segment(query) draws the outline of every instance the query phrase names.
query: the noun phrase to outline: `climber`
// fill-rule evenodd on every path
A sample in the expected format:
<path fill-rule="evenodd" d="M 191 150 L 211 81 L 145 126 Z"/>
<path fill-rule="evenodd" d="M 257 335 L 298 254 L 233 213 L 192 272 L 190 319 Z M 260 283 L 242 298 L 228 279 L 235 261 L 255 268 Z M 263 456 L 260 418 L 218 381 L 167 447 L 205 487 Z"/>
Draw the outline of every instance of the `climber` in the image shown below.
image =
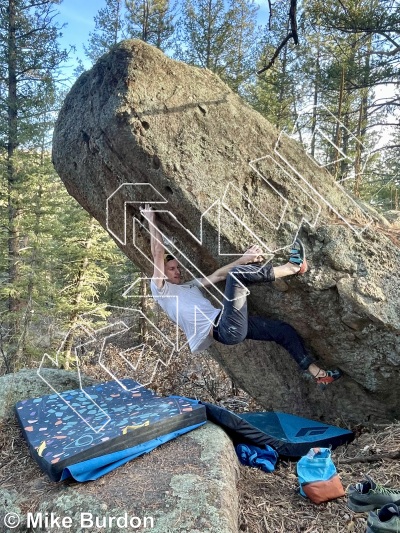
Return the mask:
<path fill-rule="evenodd" d="M 325 386 L 340 378 L 342 374 L 339 369 L 331 370 L 322 370 L 307 352 L 301 338 L 293 327 L 281 320 L 273 320 L 258 316 L 247 316 L 247 296 L 249 292 L 246 286 L 254 283 L 271 282 L 279 278 L 296 274 L 304 274 L 308 269 L 304 247 L 300 239 L 296 240 L 287 263 L 273 268 L 270 262 L 262 266 L 262 249 L 257 245 L 251 246 L 239 259 L 217 270 L 209 276 L 182 283 L 181 268 L 177 260 L 165 251 L 162 238 L 157 226 L 155 213 L 147 203 L 140 211 L 149 224 L 151 248 L 153 259 L 154 271 L 151 283 L 151 290 L 154 298 L 173 322 L 178 324 L 187 337 L 191 352 L 195 353 L 207 349 L 214 340 L 226 345 L 238 344 L 246 339 L 277 342 L 287 350 L 302 370 L 313 376 L 318 384 Z M 226 279 L 223 310 L 214 307 L 208 299 L 204 297 L 199 288 L 213 285 Z"/>

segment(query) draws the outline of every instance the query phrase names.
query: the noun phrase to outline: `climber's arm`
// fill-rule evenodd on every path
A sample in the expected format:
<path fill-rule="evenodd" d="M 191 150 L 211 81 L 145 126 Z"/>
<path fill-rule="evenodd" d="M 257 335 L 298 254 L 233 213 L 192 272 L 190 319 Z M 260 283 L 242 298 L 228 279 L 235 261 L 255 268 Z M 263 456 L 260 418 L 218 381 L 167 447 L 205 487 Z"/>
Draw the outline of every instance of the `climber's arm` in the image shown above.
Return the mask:
<path fill-rule="evenodd" d="M 201 284 L 205 287 L 215 284 L 226 279 L 231 269 L 237 266 L 252 263 L 259 262 L 263 261 L 262 254 L 262 249 L 257 245 L 253 245 L 240 257 L 236 260 L 218 269 L 213 273 L 209 276 L 205 277 L 201 279 Z"/>
<path fill-rule="evenodd" d="M 156 215 L 149 204 L 145 204 L 145 208 L 140 210 L 146 220 L 148 221 L 150 234 L 150 239 L 151 251 L 153 259 L 153 265 L 154 269 L 152 278 L 158 289 L 163 287 L 165 277 L 164 270 L 164 258 L 165 250 L 161 234 L 158 229 L 156 221 Z"/>

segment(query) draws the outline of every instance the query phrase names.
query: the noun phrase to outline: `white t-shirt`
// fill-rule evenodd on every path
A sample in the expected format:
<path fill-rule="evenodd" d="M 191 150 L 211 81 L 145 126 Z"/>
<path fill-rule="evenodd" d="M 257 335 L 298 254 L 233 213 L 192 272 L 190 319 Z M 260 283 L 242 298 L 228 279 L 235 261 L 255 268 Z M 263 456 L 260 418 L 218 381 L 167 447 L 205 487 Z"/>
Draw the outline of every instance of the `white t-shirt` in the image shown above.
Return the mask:
<path fill-rule="evenodd" d="M 221 310 L 214 307 L 198 288 L 201 285 L 200 278 L 181 284 L 174 284 L 165 280 L 162 288 L 158 289 L 153 279 L 150 285 L 153 297 L 171 319 L 182 329 L 186 336 L 192 353 L 199 352 L 206 349 L 211 345 L 213 340 L 209 333 L 212 324 Z"/>

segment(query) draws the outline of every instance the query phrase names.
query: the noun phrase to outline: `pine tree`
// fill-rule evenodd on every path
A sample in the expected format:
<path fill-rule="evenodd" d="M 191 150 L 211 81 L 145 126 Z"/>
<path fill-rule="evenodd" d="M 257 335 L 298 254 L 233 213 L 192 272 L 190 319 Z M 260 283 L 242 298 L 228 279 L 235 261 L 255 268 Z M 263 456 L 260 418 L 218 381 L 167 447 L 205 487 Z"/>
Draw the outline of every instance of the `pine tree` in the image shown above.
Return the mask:
<path fill-rule="evenodd" d="M 122 294 L 133 282 L 138 274 L 127 258 L 123 255 L 109 236 L 68 194 L 62 182 L 55 173 L 48 151 L 42 152 L 25 152 L 24 165 L 31 170 L 21 200 L 24 210 L 20 228 L 23 242 L 19 252 L 20 276 L 12 287 L 18 294 L 22 303 L 20 314 L 18 334 L 14 339 L 15 350 L 11 354 L 9 338 L 4 338 L 4 328 L 0 330 L 0 352 L 3 356 L 1 367 L 10 371 L 41 357 L 45 352 L 55 354 L 67 333 L 71 332 L 63 346 L 64 356 L 60 362 L 66 366 L 70 364 L 71 348 L 75 341 L 72 328 L 79 322 L 91 326 L 93 321 L 88 317 L 84 322 L 81 316 L 98 309 L 102 304 L 127 306 Z M 0 257 L 0 277 L 6 273 L 7 257 L 4 252 Z M 6 282 L 0 288 L 0 298 L 8 295 L 10 288 Z M 5 251 L 6 236 L 0 233 L 0 250 Z M 107 309 L 96 314 L 105 320 Z M 6 213 L 2 209 L 0 223 L 4 222 Z"/>
<path fill-rule="evenodd" d="M 25 156 L 23 150 L 34 149 L 41 141 L 44 126 L 40 118 L 54 95 L 55 73 L 59 65 L 66 57 L 66 51 L 60 51 L 57 43 L 60 27 L 54 23 L 54 6 L 59 0 L 43 0 L 37 4 L 27 0 L 6 0 L 4 7 L 0 11 L 0 70 L 1 74 L 0 93 L 0 145 L 4 162 L 3 172 L 1 178 L 6 190 L 8 219 L 7 224 L 7 252 L 8 256 L 7 275 L 8 298 L 7 305 L 9 316 L 8 324 L 5 328 L 10 339 L 9 352 L 15 354 L 19 315 L 25 305 L 18 291 L 20 272 L 20 251 L 23 246 L 24 236 L 21 232 L 21 227 L 24 207 L 22 202 L 23 192 L 29 177 L 28 169 L 25 165 Z"/>
<path fill-rule="evenodd" d="M 323 148 L 326 154 L 326 163 L 337 180 L 344 180 L 356 197 L 361 195 L 362 184 L 368 180 L 369 173 L 373 172 L 372 167 L 376 169 L 376 160 L 367 160 L 368 154 L 375 141 L 373 126 L 381 121 L 382 114 L 375 100 L 375 89 L 394 75 L 389 65 L 384 66 L 376 57 L 382 45 L 381 33 L 384 27 L 390 32 L 388 25 L 389 20 L 393 21 L 393 13 L 383 12 L 381 0 L 350 0 L 338 8 L 317 0 L 306 0 L 306 18 L 317 25 L 321 44 L 319 58 L 321 90 L 318 99 L 328 108 L 332 115 L 320 118 L 321 125 L 330 141 Z"/>
<path fill-rule="evenodd" d="M 169 0 L 125 0 L 126 12 L 127 33 L 130 38 L 137 38 L 149 43 L 164 51 L 168 49 L 171 44 L 171 39 L 175 31 L 174 22 L 174 7 Z"/>
<path fill-rule="evenodd" d="M 254 2 L 254 0 L 229 0 L 228 16 L 230 21 L 231 30 L 227 36 L 227 40 L 228 50 L 224 58 L 224 70 L 221 74 L 222 79 L 236 92 L 241 92 L 244 84 L 247 81 L 255 74 L 258 51 L 261 44 L 258 35 L 259 29 L 257 26 L 257 13 L 259 8 Z"/>
<path fill-rule="evenodd" d="M 256 23 L 257 7 L 252 0 L 231 0 L 227 3 L 222 0 L 184 0 L 181 17 L 179 23 L 178 39 L 176 47 L 176 56 L 188 63 L 209 69 L 230 85 L 232 89 L 238 91 L 243 83 L 255 70 L 257 41 L 256 34 Z"/>
<path fill-rule="evenodd" d="M 383 212 L 394 210 L 395 211 L 400 211 L 400 146 L 400 132 L 396 131 L 388 140 L 388 144 L 382 151 L 378 150 L 373 155 L 370 167 L 372 167 L 367 181 L 363 184 L 361 192 L 361 198 L 365 201 L 369 201 L 374 207 Z"/>
<path fill-rule="evenodd" d="M 94 17 L 95 25 L 95 30 L 89 34 L 88 46 L 84 46 L 85 54 L 93 63 L 102 55 L 110 50 L 113 46 L 117 44 L 122 37 L 124 30 L 122 11 L 122 0 L 106 0 L 106 7 L 99 10 L 97 15 Z"/>
<path fill-rule="evenodd" d="M 228 50 L 228 37 L 230 25 L 226 7 L 223 0 L 185 0 L 183 6 L 183 14 L 180 20 L 179 26 L 180 32 L 180 43 L 181 47 L 178 51 L 178 56 L 188 63 L 200 66 L 208 69 L 218 74 L 222 74 L 224 67 L 223 56 L 227 54 Z"/>

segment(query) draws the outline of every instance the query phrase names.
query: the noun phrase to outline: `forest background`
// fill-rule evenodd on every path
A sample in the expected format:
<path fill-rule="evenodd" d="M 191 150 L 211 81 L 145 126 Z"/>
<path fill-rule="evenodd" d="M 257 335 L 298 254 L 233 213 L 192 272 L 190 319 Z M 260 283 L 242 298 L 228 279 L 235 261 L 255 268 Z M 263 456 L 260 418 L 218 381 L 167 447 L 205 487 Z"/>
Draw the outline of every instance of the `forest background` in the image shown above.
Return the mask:
<path fill-rule="evenodd" d="M 400 1 L 390 0 L 266 0 L 261 6 L 250 0 L 99 0 L 92 31 L 83 46 L 84 57 L 77 58 L 76 50 L 65 45 L 61 0 L 3 0 L 0 9 L 0 374 L 16 371 L 22 367 L 38 365 L 44 353 L 59 354 L 62 366 L 71 368 L 71 351 L 76 341 L 77 326 L 97 328 L 106 323 L 110 306 L 128 307 L 123 292 L 143 275 L 128 261 L 105 231 L 69 196 L 51 164 L 51 137 L 57 114 L 67 91 L 79 74 L 124 38 L 139 38 L 159 48 L 171 57 L 214 72 L 281 131 L 296 138 L 319 163 L 327 168 L 348 192 L 383 213 L 399 210 L 400 129 L 399 125 Z M 138 283 L 135 290 L 143 309 L 147 306 L 145 283 Z M 138 343 L 145 337 L 144 324 L 138 323 L 136 334 Z"/>

